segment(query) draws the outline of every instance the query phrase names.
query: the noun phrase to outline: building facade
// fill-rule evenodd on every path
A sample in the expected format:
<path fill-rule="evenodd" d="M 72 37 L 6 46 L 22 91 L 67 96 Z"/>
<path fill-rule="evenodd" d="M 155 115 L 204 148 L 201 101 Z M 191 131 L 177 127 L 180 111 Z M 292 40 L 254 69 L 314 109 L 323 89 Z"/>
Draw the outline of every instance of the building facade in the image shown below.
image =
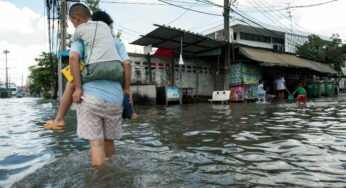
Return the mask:
<path fill-rule="evenodd" d="M 262 23 L 257 24 L 251 23 L 247 23 L 241 20 L 234 20 L 230 22 L 230 39 L 233 43 L 245 45 L 255 47 L 272 49 L 272 50 L 291 53 L 296 53 L 296 46 L 304 44 L 308 40 L 308 36 L 312 34 L 312 33 L 305 32 L 297 30 L 289 30 L 279 27 Z M 224 36 L 223 25 L 217 26 L 202 32 L 202 34 L 215 39 L 224 40 Z M 331 40 L 327 38 L 329 37 L 320 36 L 324 40 Z"/>

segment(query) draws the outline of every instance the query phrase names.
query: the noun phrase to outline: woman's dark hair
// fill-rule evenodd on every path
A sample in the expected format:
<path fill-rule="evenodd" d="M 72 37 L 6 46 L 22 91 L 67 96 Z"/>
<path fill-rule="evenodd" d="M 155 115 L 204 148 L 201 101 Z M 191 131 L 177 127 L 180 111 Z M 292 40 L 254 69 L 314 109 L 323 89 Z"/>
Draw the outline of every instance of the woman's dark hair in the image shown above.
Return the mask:
<path fill-rule="evenodd" d="M 112 24 L 113 22 L 112 18 L 105 12 L 103 11 L 99 11 L 95 12 L 92 16 L 92 20 L 95 21 L 101 21 L 107 24 L 108 25 Z"/>

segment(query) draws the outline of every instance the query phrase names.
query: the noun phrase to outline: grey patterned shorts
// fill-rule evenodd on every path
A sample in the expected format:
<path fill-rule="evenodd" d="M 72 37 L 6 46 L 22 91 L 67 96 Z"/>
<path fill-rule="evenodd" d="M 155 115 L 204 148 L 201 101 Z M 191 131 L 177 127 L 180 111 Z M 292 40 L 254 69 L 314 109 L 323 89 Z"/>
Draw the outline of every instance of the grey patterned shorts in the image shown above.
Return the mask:
<path fill-rule="evenodd" d="M 77 117 L 78 123 L 77 130 L 77 134 L 79 138 L 89 140 L 97 140 L 108 139 L 112 140 L 121 138 L 121 128 L 123 108 L 123 103 L 110 103 L 94 97 L 83 94 L 81 98 L 82 102 L 77 105 Z"/>

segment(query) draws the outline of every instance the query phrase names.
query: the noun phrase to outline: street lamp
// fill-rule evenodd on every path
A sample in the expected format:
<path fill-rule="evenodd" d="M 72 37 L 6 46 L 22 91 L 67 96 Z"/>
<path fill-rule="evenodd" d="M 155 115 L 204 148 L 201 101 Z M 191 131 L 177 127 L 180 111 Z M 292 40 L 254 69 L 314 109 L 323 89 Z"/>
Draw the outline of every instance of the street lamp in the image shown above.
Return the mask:
<path fill-rule="evenodd" d="M 6 57 L 6 91 L 8 95 L 8 75 L 7 60 L 7 54 L 11 52 L 6 49 L 3 51 Z"/>

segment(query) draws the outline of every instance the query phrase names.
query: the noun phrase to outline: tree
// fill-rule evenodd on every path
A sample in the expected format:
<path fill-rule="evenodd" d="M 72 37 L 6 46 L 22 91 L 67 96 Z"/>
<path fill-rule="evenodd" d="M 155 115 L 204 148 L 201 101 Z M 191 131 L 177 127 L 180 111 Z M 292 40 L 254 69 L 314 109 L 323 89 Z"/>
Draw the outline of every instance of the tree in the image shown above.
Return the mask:
<path fill-rule="evenodd" d="M 308 36 L 308 41 L 303 44 L 304 45 L 298 46 L 297 47 L 296 54 L 300 56 L 320 62 L 327 64 L 332 64 L 336 70 L 341 74 L 339 75 L 343 75 L 341 68 L 343 65 L 343 63 L 346 59 L 345 55 L 343 54 L 346 54 L 346 44 L 342 44 L 342 40 L 340 39 L 338 34 L 333 34 L 331 38 L 331 41 L 326 41 L 321 39 L 319 36 L 313 35 Z"/>
<path fill-rule="evenodd" d="M 44 91 L 48 91 L 53 88 L 53 94 L 52 98 L 56 98 L 57 96 L 58 84 L 57 79 L 58 81 L 58 60 L 56 55 L 52 53 L 42 52 L 43 53 L 39 56 L 40 57 L 35 59 L 38 63 L 37 65 L 31 66 L 29 68 L 30 72 L 31 72 L 29 77 L 32 79 L 32 83 L 29 87 L 30 91 L 35 93 L 39 93 L 43 90 Z"/>
<path fill-rule="evenodd" d="M 325 53 L 326 41 L 322 40 L 319 36 L 315 35 L 311 35 L 309 36 L 308 37 L 308 41 L 306 42 L 302 45 L 301 46 L 297 46 L 296 54 L 300 55 L 300 56 L 320 62 L 325 62 Z"/>
<path fill-rule="evenodd" d="M 115 38 L 119 40 L 120 42 L 121 40 L 121 33 L 122 35 L 121 31 L 118 31 L 116 35 L 115 34 Z"/>
<path fill-rule="evenodd" d="M 102 10 L 99 8 L 99 4 L 100 0 L 83 0 L 84 3 L 89 6 L 89 7 L 93 13 Z"/>

